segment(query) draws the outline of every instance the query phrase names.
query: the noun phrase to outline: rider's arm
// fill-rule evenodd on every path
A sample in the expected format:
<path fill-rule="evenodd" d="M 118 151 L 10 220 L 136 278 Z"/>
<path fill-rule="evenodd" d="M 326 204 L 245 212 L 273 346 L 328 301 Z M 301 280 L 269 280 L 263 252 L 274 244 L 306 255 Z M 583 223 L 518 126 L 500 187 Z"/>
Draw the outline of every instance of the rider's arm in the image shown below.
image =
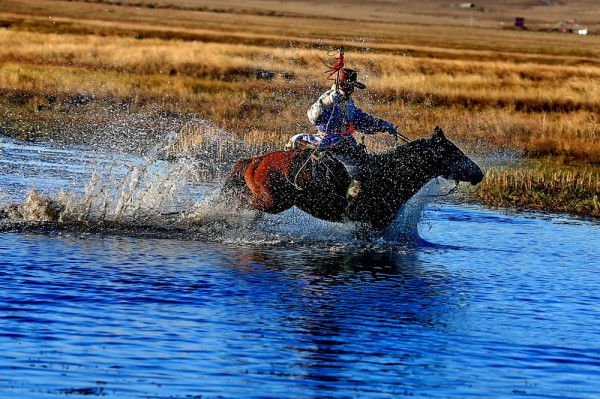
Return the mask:
<path fill-rule="evenodd" d="M 307 111 L 307 115 L 310 121 L 314 125 L 318 125 L 324 122 L 331 114 L 334 103 L 339 101 L 339 94 L 332 89 L 326 92 L 322 95 L 319 98 Z"/>
<path fill-rule="evenodd" d="M 393 124 L 387 121 L 373 116 L 366 113 L 359 108 L 355 108 L 354 115 L 354 123 L 356 130 L 366 134 L 370 134 L 382 132 L 387 132 L 393 135 L 397 133 L 397 127 Z"/>

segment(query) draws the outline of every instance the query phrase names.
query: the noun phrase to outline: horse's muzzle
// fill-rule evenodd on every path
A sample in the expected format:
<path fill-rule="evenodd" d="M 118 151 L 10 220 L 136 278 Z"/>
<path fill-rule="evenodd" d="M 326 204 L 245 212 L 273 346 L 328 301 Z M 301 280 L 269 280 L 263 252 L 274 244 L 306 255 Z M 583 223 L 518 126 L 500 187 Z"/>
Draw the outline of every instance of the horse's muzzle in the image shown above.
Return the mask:
<path fill-rule="evenodd" d="M 473 162 L 473 163 L 474 168 L 470 174 L 470 178 L 468 180 L 469 184 L 470 183 L 474 186 L 478 184 L 482 181 L 484 177 L 484 173 L 478 165 Z"/>

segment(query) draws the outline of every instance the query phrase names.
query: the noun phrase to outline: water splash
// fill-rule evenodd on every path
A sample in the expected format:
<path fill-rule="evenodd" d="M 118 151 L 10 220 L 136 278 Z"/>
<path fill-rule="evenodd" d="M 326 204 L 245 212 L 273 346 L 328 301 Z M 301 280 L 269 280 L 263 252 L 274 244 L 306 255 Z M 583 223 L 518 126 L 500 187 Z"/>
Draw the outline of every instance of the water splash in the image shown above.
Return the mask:
<path fill-rule="evenodd" d="M 426 207 L 430 204 L 438 197 L 450 191 L 454 183 L 442 178 L 437 178 L 429 182 L 410 199 L 399 211 L 392 223 L 384 230 L 382 238 L 393 242 L 419 242 L 421 239 L 419 235 L 419 226 Z"/>
<path fill-rule="evenodd" d="M 135 235 L 137 229 L 156 229 L 156 236 L 174 236 L 190 239 L 243 243 L 282 243 L 304 245 L 308 243 L 320 243 L 326 245 L 391 245 L 404 244 L 419 241 L 418 226 L 425 206 L 432 201 L 432 195 L 440 192 L 439 185 L 434 183 L 427 186 L 405 206 L 383 236 L 364 229 L 356 223 L 332 223 L 318 220 L 296 209 L 277 215 L 269 215 L 233 207 L 230 201 L 219 196 L 220 178 L 240 154 L 230 157 L 229 144 L 240 152 L 251 151 L 222 130 L 219 134 L 207 134 L 198 148 L 204 150 L 201 154 L 165 158 L 181 143 L 181 135 L 172 134 L 153 147 L 142 157 L 105 153 L 86 154 L 88 158 L 100 157 L 88 165 L 87 182 L 79 188 L 57 187 L 52 191 L 31 188 L 23 201 L 4 207 L 0 216 L 7 222 L 52 222 L 65 228 L 109 228 Z M 41 156 L 51 150 L 36 143 L 46 151 L 30 151 L 29 157 Z M 31 159 L 17 166 L 23 172 Z M 199 123 L 191 127 L 196 133 L 203 125 Z M 84 173 L 79 173 L 80 180 L 84 182 Z M 67 162 L 76 162 L 77 158 L 73 157 Z M 5 152 L 9 158 L 13 152 Z M 82 152 L 81 147 L 73 151 Z"/>
<path fill-rule="evenodd" d="M 177 209 L 186 206 L 190 201 L 187 186 L 193 175 L 194 163 L 190 160 L 183 159 L 172 162 L 166 162 L 161 160 L 166 149 L 177 139 L 176 135 L 170 135 L 162 142 L 152 148 L 145 157 L 122 163 L 114 162 L 108 170 L 94 168 L 81 196 L 73 193 L 62 192 L 59 197 L 64 202 L 64 209 L 59 218 L 60 222 L 116 222 L 146 224 L 161 218 L 165 212 L 173 212 Z"/>
<path fill-rule="evenodd" d="M 59 220 L 61 214 L 65 208 L 61 201 L 57 201 L 42 195 L 33 187 L 28 193 L 24 201 L 19 204 L 10 204 L 0 211 L 3 217 L 9 220 L 31 222 L 51 222 Z"/>
<path fill-rule="evenodd" d="M 183 157 L 192 157 L 197 161 L 198 173 L 207 180 L 219 178 L 229 171 L 232 164 L 239 159 L 253 156 L 274 149 L 259 138 L 240 139 L 229 132 L 207 121 L 199 119 L 191 119 L 177 132 L 177 139 L 165 147 L 165 159 L 171 160 Z"/>

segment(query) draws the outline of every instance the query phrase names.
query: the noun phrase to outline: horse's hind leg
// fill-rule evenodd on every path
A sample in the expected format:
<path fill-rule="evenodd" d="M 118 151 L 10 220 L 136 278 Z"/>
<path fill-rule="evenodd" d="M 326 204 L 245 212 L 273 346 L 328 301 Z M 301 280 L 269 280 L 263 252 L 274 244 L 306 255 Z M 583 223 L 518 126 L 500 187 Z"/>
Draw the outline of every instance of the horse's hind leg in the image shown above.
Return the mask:
<path fill-rule="evenodd" d="M 262 156 L 239 161 L 234 167 L 230 175 L 226 180 L 221 191 L 225 201 L 237 201 L 237 205 L 268 213 L 277 214 L 290 208 L 295 204 L 296 196 L 296 191 L 294 187 L 279 169 L 289 159 L 266 159 Z"/>

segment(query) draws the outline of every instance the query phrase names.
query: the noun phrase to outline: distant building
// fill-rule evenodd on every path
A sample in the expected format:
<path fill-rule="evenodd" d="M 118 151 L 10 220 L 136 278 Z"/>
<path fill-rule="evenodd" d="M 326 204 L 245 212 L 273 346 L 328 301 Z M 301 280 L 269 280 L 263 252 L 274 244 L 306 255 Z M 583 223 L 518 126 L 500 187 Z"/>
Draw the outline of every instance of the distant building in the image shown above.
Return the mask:
<path fill-rule="evenodd" d="M 516 28 L 524 28 L 525 26 L 525 18 L 523 17 L 515 17 L 514 26 Z"/>
<path fill-rule="evenodd" d="M 558 24 L 558 31 L 564 33 L 573 33 L 581 35 L 588 35 L 589 32 L 587 28 L 581 25 L 574 20 L 570 19 L 572 20 L 562 21 Z"/>
<path fill-rule="evenodd" d="M 475 3 L 450 3 L 449 6 L 451 8 L 475 8 Z"/>

